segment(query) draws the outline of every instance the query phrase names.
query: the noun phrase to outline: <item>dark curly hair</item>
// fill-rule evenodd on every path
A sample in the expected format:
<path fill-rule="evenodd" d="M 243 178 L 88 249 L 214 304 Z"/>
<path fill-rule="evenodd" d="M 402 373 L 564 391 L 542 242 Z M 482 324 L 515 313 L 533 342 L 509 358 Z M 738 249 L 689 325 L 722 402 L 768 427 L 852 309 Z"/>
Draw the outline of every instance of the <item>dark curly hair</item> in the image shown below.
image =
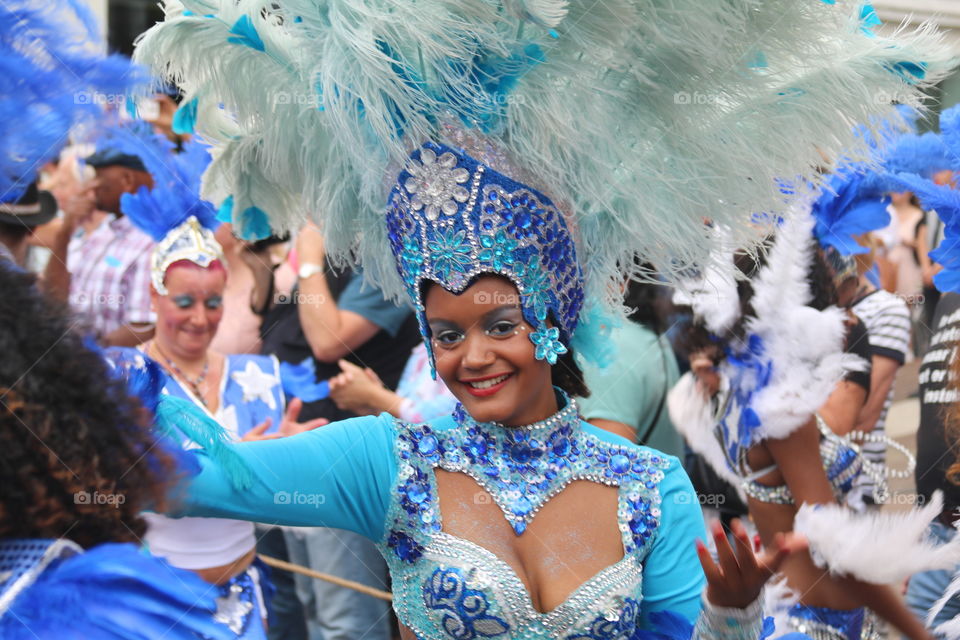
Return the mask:
<path fill-rule="evenodd" d="M 174 460 L 161 452 L 149 430 L 151 415 L 127 391 L 98 353 L 86 347 L 65 306 L 41 294 L 34 277 L 0 260 L 0 409 L 0 538 L 49 538 L 66 537 L 86 548 L 109 541 L 138 542 L 146 528 L 138 514 L 145 508 L 163 508 L 167 485 L 175 476 Z"/>

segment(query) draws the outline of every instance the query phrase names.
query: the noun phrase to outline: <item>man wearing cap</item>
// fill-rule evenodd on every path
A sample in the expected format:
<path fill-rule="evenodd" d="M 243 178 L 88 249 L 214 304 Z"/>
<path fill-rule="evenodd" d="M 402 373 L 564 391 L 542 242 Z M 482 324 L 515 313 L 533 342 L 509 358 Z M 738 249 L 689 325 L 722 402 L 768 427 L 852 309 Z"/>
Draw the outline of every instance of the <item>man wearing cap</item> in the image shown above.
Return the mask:
<path fill-rule="evenodd" d="M 154 243 L 147 235 L 137 229 L 121 212 L 120 201 L 122 193 L 134 193 L 141 186 L 152 187 L 152 178 L 138 157 L 105 147 L 87 158 L 86 163 L 95 169 L 96 177 L 78 196 L 63 204 L 64 214 L 63 223 L 55 238 L 52 257 L 48 263 L 44 276 L 48 290 L 70 302 L 71 306 L 85 318 L 98 337 L 100 343 L 106 346 L 134 346 L 152 337 L 155 319 L 150 307 L 150 276 L 149 257 Z M 111 213 L 97 228 L 83 235 L 77 234 L 78 226 L 96 209 Z"/>
<path fill-rule="evenodd" d="M 50 192 L 38 190 L 36 183 L 32 183 L 18 200 L 11 202 L 0 202 L 0 260 L 5 259 L 12 261 L 21 267 L 25 265 L 29 237 L 37 227 L 46 223 L 56 216 L 57 204 Z"/>

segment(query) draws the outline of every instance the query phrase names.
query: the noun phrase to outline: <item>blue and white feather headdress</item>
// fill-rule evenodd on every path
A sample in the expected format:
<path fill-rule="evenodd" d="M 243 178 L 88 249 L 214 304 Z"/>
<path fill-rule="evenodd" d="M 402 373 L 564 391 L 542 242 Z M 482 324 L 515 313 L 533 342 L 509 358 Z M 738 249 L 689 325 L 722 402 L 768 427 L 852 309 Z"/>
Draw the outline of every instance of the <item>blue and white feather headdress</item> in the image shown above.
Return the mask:
<path fill-rule="evenodd" d="M 121 210 L 138 228 L 148 234 L 156 243 L 151 256 L 151 281 L 155 291 L 164 296 L 167 292 L 164 282 L 167 268 L 176 262 L 186 260 L 203 267 L 223 258 L 222 248 L 212 233 L 219 225 L 215 209 L 199 196 L 201 176 L 210 163 L 210 154 L 207 146 L 195 141 L 185 142 L 181 152 L 176 152 L 173 144 L 163 136 L 155 133 L 146 123 L 136 122 L 109 129 L 98 141 L 98 149 L 105 148 L 140 158 L 152 179 L 153 187 L 140 186 L 136 193 L 126 193 L 121 196 Z"/>
<path fill-rule="evenodd" d="M 757 237 L 747 211 L 773 211 L 782 204 L 776 176 L 810 178 L 822 152 L 859 149 L 849 126 L 894 109 L 871 97 L 885 95 L 919 97 L 919 88 L 948 71 L 950 54 L 930 27 L 886 38 L 872 32 L 876 16 L 857 2 L 810 0 L 736 0 L 719 4 L 696 0 L 612 0 L 607 2 L 496 0 L 385 2 L 381 0 L 166 0 L 166 20 L 144 34 L 136 55 L 185 89 L 187 101 L 180 125 L 192 127 L 214 146 L 214 161 L 204 177 L 204 196 L 227 204 L 240 233 L 296 228 L 307 214 L 318 218 L 330 257 L 362 261 L 365 275 L 390 295 L 419 294 L 409 278 L 426 278 L 457 288 L 444 267 L 465 275 L 494 264 L 485 256 L 500 256 L 498 269 L 520 283 L 527 319 L 543 316 L 517 268 L 528 269 L 532 250 L 543 268 L 545 246 L 572 269 L 551 280 L 546 308 L 558 335 L 541 334 L 544 357 L 575 336 L 583 298 L 616 312 L 620 307 L 619 284 L 637 255 L 669 274 L 706 261 L 712 245 L 704 217 L 728 229 L 735 240 Z M 511 206 L 486 219 L 497 228 L 478 226 L 489 201 L 481 190 L 503 184 Z M 530 226 L 520 230 L 506 215 L 524 196 L 535 205 Z M 418 187 L 416 165 L 437 165 L 436 182 Z M 437 264 L 431 241 L 456 259 Z M 572 243 L 556 242 L 556 219 Z M 398 215 L 413 227 L 396 237 Z M 414 252 L 427 263 L 411 270 Z M 391 223 L 383 224 L 388 195 Z"/>
<path fill-rule="evenodd" d="M 0 4 L 0 202 L 14 202 L 22 196 L 28 185 L 34 182 L 42 164 L 56 157 L 68 142 L 68 136 L 74 125 L 93 122 L 102 116 L 105 104 L 120 101 L 136 86 L 147 81 L 146 75 L 121 56 L 104 56 L 98 29 L 90 9 L 78 0 L 6 0 Z"/>

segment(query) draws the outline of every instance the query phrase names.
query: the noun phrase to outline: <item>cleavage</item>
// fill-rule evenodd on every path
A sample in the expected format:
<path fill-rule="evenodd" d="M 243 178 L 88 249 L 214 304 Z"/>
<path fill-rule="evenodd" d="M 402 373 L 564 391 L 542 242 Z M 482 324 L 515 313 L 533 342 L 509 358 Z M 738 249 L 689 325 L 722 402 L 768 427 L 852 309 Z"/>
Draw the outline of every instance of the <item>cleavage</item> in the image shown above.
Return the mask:
<path fill-rule="evenodd" d="M 584 480 L 575 481 L 543 505 L 523 534 L 517 536 L 490 494 L 466 474 L 435 469 L 443 532 L 477 545 L 489 551 L 510 566 L 527 591 L 534 609 L 541 613 L 546 613 L 556 608 L 599 572 L 623 559 L 624 547 L 617 523 L 618 489 Z"/>

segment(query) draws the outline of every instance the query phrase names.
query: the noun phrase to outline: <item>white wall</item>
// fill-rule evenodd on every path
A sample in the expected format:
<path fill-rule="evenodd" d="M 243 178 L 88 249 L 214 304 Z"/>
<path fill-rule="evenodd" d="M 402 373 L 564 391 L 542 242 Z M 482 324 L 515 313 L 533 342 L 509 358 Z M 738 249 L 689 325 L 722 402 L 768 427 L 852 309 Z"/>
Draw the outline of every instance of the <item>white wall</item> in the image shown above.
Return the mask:
<path fill-rule="evenodd" d="M 948 40 L 954 47 L 960 56 L 960 1 L 956 0 L 873 0 L 874 5 L 882 19 L 889 24 L 896 25 L 906 21 L 914 23 L 927 20 L 932 20 L 942 28 Z"/>
<path fill-rule="evenodd" d="M 85 0 L 87 4 L 91 7 L 96 16 L 101 29 L 101 35 L 105 40 L 107 31 L 107 0 Z"/>

